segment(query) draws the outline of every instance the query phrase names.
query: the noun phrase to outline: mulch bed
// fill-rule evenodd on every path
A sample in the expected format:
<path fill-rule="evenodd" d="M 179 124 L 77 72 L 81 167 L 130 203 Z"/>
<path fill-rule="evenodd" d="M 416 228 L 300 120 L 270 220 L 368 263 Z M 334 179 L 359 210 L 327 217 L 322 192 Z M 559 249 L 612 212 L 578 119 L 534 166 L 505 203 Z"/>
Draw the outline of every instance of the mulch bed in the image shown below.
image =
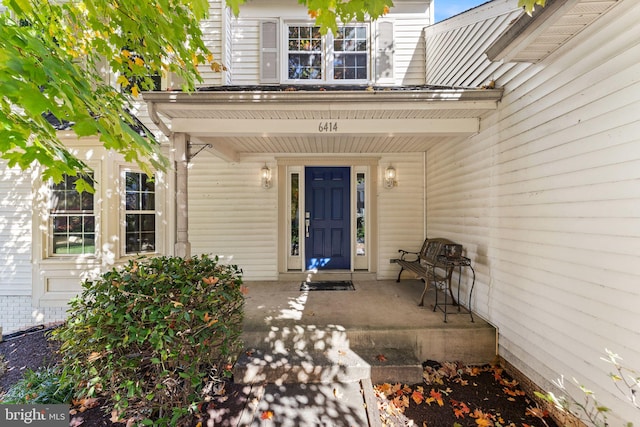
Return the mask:
<path fill-rule="evenodd" d="M 455 363 L 442 363 L 428 361 L 424 366 L 424 383 L 409 385 L 399 384 L 379 384 L 374 386 L 383 426 L 454 427 L 558 427 L 544 412 L 537 408 L 535 402 L 520 389 L 519 384 L 500 368 L 495 366 L 466 366 Z M 8 369 L 3 375 L 0 369 L 0 402 L 3 393 L 19 380 L 25 370 L 54 365 L 60 360 L 57 354 L 58 343 L 47 340 L 47 330 L 41 329 L 20 335 L 0 343 L 0 352 L 7 364 Z M 201 417 L 194 421 L 194 425 L 235 426 L 249 398 L 247 387 L 229 382 L 225 388 L 225 393 L 201 408 Z M 101 400 L 94 400 L 91 404 L 75 406 L 70 426 L 125 426 L 111 421 L 109 411 Z"/>

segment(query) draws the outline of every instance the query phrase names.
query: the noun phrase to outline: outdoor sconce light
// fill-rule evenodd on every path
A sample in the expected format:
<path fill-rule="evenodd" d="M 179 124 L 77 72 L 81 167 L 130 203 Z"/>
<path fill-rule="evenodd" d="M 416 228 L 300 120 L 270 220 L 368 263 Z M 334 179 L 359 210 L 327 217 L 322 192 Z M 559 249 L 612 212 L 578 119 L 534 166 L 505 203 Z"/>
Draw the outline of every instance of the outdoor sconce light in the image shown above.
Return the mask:
<path fill-rule="evenodd" d="M 396 176 L 396 171 L 394 167 L 392 166 L 388 166 L 385 170 L 384 180 L 384 184 L 385 188 L 390 189 L 397 185 Z"/>
<path fill-rule="evenodd" d="M 266 164 L 262 167 L 261 172 L 261 179 L 262 187 L 266 189 L 270 188 L 272 184 L 271 177 L 271 170 Z"/>

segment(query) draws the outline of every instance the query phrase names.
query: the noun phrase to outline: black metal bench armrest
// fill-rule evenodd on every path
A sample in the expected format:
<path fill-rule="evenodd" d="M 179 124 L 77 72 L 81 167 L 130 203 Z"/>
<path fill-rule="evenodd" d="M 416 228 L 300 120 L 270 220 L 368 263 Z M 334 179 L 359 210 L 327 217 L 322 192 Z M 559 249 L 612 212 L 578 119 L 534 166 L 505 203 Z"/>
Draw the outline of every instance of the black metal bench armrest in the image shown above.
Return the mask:
<path fill-rule="evenodd" d="M 413 252 L 400 249 L 397 251 L 401 253 L 400 261 L 401 260 L 402 260 L 414 262 L 419 260 L 420 259 L 419 254 L 418 252 Z M 405 259 L 406 254 L 407 255 L 413 255 L 417 258 L 414 260 L 409 260 Z"/>

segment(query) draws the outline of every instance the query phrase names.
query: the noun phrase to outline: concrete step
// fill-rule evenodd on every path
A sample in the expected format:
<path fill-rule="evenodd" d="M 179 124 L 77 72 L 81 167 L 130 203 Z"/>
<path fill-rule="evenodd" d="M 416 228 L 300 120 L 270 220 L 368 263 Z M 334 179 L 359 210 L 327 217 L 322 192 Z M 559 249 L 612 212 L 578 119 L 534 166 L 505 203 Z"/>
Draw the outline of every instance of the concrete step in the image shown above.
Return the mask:
<path fill-rule="evenodd" d="M 354 349 L 354 351 L 361 356 L 363 360 L 371 365 L 371 380 L 373 384 L 392 383 L 412 384 L 421 383 L 423 379 L 423 369 L 422 364 L 415 355 L 412 349 L 406 348 L 383 348 L 371 349 Z"/>
<path fill-rule="evenodd" d="M 347 347 L 342 349 L 333 348 L 325 351 L 287 351 L 275 352 L 267 350 L 251 349 L 244 352 L 234 367 L 234 380 L 239 383 L 246 384 L 271 383 L 278 384 L 309 383 L 345 383 L 370 379 L 373 383 L 398 382 L 412 384 L 422 381 L 422 367 L 420 362 L 415 356 L 412 349 L 351 349 Z"/>

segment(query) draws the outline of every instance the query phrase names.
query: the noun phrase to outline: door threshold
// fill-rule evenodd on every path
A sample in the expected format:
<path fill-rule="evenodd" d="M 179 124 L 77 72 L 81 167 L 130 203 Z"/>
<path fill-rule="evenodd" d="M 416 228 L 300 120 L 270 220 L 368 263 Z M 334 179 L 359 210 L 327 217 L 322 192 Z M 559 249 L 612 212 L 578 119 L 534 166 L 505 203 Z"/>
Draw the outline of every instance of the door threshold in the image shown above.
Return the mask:
<path fill-rule="evenodd" d="M 376 273 L 372 272 L 364 271 L 336 270 L 322 270 L 314 272 L 312 271 L 300 272 L 291 272 L 279 273 L 279 277 L 278 280 L 283 281 L 291 280 L 310 281 L 350 280 L 376 280 Z"/>

